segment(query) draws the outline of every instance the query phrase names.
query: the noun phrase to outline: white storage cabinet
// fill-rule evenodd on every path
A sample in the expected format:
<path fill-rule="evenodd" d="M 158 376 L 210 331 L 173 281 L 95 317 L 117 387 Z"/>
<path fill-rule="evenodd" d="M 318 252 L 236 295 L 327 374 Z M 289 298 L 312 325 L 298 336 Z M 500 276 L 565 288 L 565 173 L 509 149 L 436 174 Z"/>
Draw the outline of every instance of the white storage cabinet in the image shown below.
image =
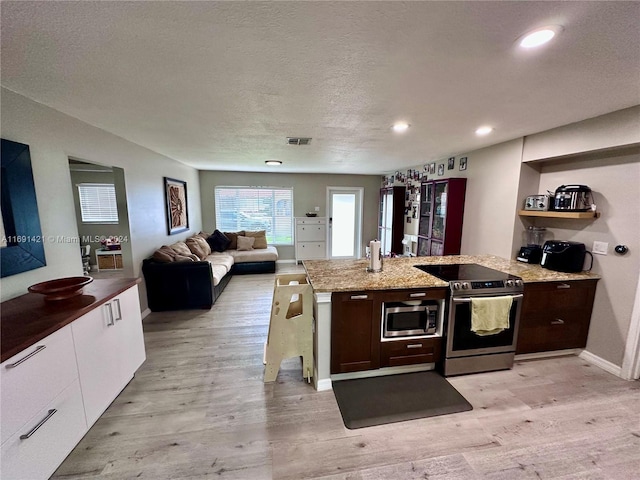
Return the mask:
<path fill-rule="evenodd" d="M 316 259 L 323 259 L 327 258 L 327 219 L 324 217 L 301 217 L 296 219 L 295 243 L 296 263 L 301 260 Z"/>

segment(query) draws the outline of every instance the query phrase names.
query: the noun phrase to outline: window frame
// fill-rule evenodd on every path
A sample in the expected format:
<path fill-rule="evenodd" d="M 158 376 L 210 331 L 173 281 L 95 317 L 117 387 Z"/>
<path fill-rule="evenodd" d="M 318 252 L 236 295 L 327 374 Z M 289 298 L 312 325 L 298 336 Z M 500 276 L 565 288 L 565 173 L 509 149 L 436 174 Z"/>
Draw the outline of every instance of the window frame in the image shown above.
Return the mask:
<path fill-rule="evenodd" d="M 119 216 L 117 198 L 117 194 L 114 183 L 104 183 L 88 182 L 77 184 L 76 186 L 78 190 L 78 201 L 80 209 L 80 219 L 83 224 L 92 224 L 119 225 Z M 101 189 L 108 188 L 109 199 L 112 200 L 105 208 L 111 212 L 115 213 L 115 220 L 113 216 L 107 217 L 85 220 L 85 212 L 89 218 L 90 215 L 97 215 L 97 212 L 85 211 L 87 207 L 86 202 L 83 202 L 83 196 L 87 194 L 82 192 L 89 190 L 92 186 L 94 190 Z M 98 196 L 98 191 L 93 193 Z"/>
<path fill-rule="evenodd" d="M 243 230 L 250 231 L 266 230 L 268 244 L 276 246 L 294 246 L 294 236 L 295 218 L 293 213 L 294 195 L 293 187 L 282 186 L 278 187 L 270 186 L 245 186 L 219 185 L 214 187 L 215 221 L 217 230 L 230 232 Z M 234 191 L 238 199 L 242 191 L 248 190 L 252 192 L 269 192 L 272 200 L 270 214 L 267 216 L 255 217 L 256 222 L 262 219 L 269 222 L 269 227 L 257 226 L 252 228 L 239 226 L 241 221 L 236 218 L 242 214 L 251 220 L 251 212 L 240 209 L 236 206 L 235 211 L 225 210 L 236 216 L 235 227 L 230 229 L 228 224 L 221 218 L 224 210 L 220 196 L 223 191 Z M 259 208 L 261 202 L 270 197 L 266 195 L 262 196 L 258 193 L 253 200 L 249 194 L 242 200 L 248 202 L 255 202 L 254 209 Z M 277 216 L 276 202 L 288 199 L 289 205 L 284 207 L 286 214 Z M 289 192 L 288 198 L 276 198 L 277 192 Z M 282 219 L 288 219 L 288 232 L 282 232 L 287 226 L 282 224 Z M 288 241 L 281 241 L 286 237 Z M 275 232 L 277 227 L 280 232 Z"/>

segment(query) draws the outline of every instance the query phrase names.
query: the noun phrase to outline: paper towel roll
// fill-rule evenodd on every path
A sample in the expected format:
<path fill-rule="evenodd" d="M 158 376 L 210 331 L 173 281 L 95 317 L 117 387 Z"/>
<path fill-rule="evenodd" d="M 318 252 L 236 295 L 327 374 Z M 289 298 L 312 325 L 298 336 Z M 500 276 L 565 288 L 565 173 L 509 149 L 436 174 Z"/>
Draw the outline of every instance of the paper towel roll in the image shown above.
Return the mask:
<path fill-rule="evenodd" d="M 382 271 L 382 259 L 381 242 L 377 240 L 372 240 L 369 245 L 370 255 L 368 271 L 373 272 L 378 272 Z"/>

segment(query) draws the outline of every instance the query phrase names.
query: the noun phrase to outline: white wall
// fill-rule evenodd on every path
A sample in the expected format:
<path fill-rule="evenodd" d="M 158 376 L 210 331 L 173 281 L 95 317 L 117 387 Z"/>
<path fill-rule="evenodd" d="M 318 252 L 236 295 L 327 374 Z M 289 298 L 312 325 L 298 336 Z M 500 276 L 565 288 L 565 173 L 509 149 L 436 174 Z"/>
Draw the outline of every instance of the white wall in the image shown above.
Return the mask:
<path fill-rule="evenodd" d="M 556 239 L 583 242 L 590 252 L 594 241 L 608 242 L 608 255 L 594 255 L 593 272 L 602 276 L 598 283 L 587 347 L 588 351 L 618 366 L 622 365 L 623 355 L 631 318 L 632 309 L 640 274 L 640 154 L 587 160 L 546 164 L 541 168 L 540 191 L 553 190 L 561 184 L 586 184 L 593 190 L 596 203 L 602 217 L 594 220 L 567 220 L 551 219 L 543 222 L 537 219 L 536 224 L 547 227 Z M 629 252 L 625 255 L 617 255 L 613 249 L 618 243 L 629 246 Z"/>
<path fill-rule="evenodd" d="M 319 216 L 327 216 L 326 194 L 328 186 L 351 187 L 364 187 L 363 210 L 363 240 L 364 244 L 377 237 L 378 205 L 380 182 L 380 176 L 374 175 L 297 174 L 293 173 L 268 173 L 213 171 L 200 171 L 200 186 L 202 207 L 203 229 L 207 231 L 212 231 L 216 228 L 215 221 L 215 211 L 214 190 L 216 186 L 281 186 L 293 188 L 294 210 L 294 216 L 303 217 L 306 212 L 314 211 L 315 205 L 320 207 Z M 295 259 L 295 248 L 291 246 L 277 246 L 280 260 Z"/>
<path fill-rule="evenodd" d="M 74 238 L 78 236 L 68 158 L 73 157 L 100 164 L 124 168 L 130 226 L 133 274 L 139 277 L 142 260 L 163 244 L 168 244 L 184 238 L 201 229 L 201 217 L 198 172 L 194 169 L 28 99 L 7 89 L 2 89 L 1 101 L 2 115 L 1 120 L 2 138 L 29 145 L 43 237 Z M 46 267 L 4 278 L 0 282 L 2 301 L 26 293 L 29 285 L 50 279 L 83 274 L 78 244 L 54 241 L 45 243 Z M 189 215 L 191 231 L 175 236 L 167 236 L 163 189 L 163 175 L 187 181 Z M 146 291 L 143 283 L 140 288 L 142 310 L 146 309 Z"/>

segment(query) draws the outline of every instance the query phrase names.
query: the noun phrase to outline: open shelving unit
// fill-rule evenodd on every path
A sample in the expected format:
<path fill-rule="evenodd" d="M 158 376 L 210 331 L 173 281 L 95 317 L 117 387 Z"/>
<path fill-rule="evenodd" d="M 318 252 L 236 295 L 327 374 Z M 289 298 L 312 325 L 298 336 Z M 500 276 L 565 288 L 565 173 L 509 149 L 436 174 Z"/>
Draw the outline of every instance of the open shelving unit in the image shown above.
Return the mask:
<path fill-rule="evenodd" d="M 600 212 L 589 211 L 587 212 L 572 212 L 550 211 L 539 211 L 519 210 L 518 213 L 520 216 L 537 217 L 555 218 L 574 219 L 591 219 L 600 217 Z"/>

